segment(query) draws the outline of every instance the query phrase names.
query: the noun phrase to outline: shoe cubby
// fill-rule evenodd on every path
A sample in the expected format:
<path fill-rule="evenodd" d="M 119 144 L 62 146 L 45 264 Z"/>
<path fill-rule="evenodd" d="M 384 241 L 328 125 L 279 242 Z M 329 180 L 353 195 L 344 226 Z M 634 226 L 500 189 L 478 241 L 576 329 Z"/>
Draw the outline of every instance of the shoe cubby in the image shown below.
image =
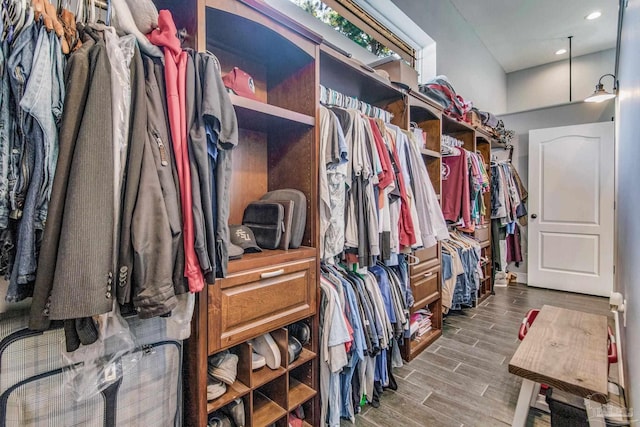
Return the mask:
<path fill-rule="evenodd" d="M 277 421 L 287 414 L 287 380 L 286 376 L 281 376 L 261 386 L 253 391 L 253 406 L 252 427 L 262 427 L 267 426 Z"/>
<path fill-rule="evenodd" d="M 316 378 L 314 373 L 317 357 L 314 351 L 315 343 L 313 336 L 313 332 L 309 343 L 303 349 L 299 357 L 292 364 L 288 359 L 288 329 L 284 327 L 269 331 L 281 355 L 281 364 L 275 369 L 271 369 L 266 365 L 255 370 L 252 369 L 252 354 L 254 350 L 252 343 L 247 341 L 230 348 L 230 352 L 238 356 L 238 361 L 236 382 L 232 386 L 228 386 L 226 392 L 218 398 L 207 403 L 207 410 L 209 414 L 221 410 L 238 398 L 242 398 L 245 406 L 246 426 L 268 426 L 273 424 L 287 426 L 287 414 L 302 405 L 304 409 L 308 425 L 312 425 L 315 403 L 313 399 L 317 394 Z M 302 321 L 312 328 L 315 316 Z"/>
<path fill-rule="evenodd" d="M 207 413 L 209 414 L 224 407 L 240 397 L 246 399 L 251 390 L 250 385 L 250 375 L 248 369 L 250 369 L 251 353 L 247 351 L 246 345 L 232 348 L 230 351 L 238 356 L 238 360 L 236 381 L 231 385 L 226 385 L 226 392 L 219 397 L 213 400 L 207 402 Z"/>
<path fill-rule="evenodd" d="M 315 359 L 317 355 L 313 348 L 314 340 L 313 318 L 309 318 L 302 321 L 301 322 L 305 323 L 309 328 L 310 334 L 310 338 L 307 343 L 302 345 L 302 350 L 300 354 L 296 359 L 292 361 L 287 359 L 287 365 L 289 370 L 296 369 L 297 367 Z M 290 332 L 287 330 L 289 334 Z"/>
<path fill-rule="evenodd" d="M 281 357 L 281 363 L 277 368 L 273 369 L 266 365 L 255 370 L 251 369 L 250 372 L 250 384 L 251 388 L 258 388 L 273 381 L 286 374 L 286 370 L 285 366 L 286 362 L 285 358 L 287 353 L 286 340 L 286 330 L 282 329 L 278 329 L 271 332 L 270 334 L 278 347 Z M 250 356 L 253 351 L 252 343 L 246 343 L 242 346 L 249 348 Z"/>
<path fill-rule="evenodd" d="M 312 371 L 313 367 L 311 363 L 308 363 L 297 368 L 289 373 L 288 382 L 288 398 L 287 407 L 288 411 L 292 411 L 305 403 L 317 395 L 317 391 L 312 387 L 313 383 L 313 378 Z"/>
<path fill-rule="evenodd" d="M 302 424 L 304 427 L 308 427 L 312 426 L 313 421 L 311 421 L 315 419 L 314 416 L 315 407 L 312 401 L 308 401 L 301 405 L 303 409 L 304 417 Z M 290 413 L 295 412 L 296 407 L 291 409 Z"/>

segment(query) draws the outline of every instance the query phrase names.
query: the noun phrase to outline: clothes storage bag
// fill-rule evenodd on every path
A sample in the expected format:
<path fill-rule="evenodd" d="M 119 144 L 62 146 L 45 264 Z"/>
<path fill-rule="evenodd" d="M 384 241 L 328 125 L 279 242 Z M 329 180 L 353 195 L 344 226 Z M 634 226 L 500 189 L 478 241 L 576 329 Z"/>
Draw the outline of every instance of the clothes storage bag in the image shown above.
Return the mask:
<path fill-rule="evenodd" d="M 284 229 L 284 208 L 281 204 L 273 202 L 260 200 L 249 204 L 244 211 L 242 224 L 250 228 L 254 235 L 258 246 L 264 249 L 277 249 L 280 243 Z"/>
<path fill-rule="evenodd" d="M 304 234 L 306 224 L 307 212 L 307 200 L 305 194 L 301 191 L 294 189 L 280 189 L 278 190 L 271 191 L 262 196 L 261 200 L 267 200 L 271 201 L 280 200 L 292 200 L 294 203 L 294 208 L 292 218 L 290 243 L 289 244 L 289 248 L 298 248 L 301 246 Z"/>
<path fill-rule="evenodd" d="M 182 342 L 166 338 L 166 320 L 161 318 L 147 319 L 129 318 L 128 322 L 137 339 L 137 348 L 127 357 L 122 357 L 113 367 L 126 373 L 100 393 L 80 402 L 74 401 L 72 389 L 65 387 L 63 359 L 61 355 L 64 350 L 64 332 L 61 327 L 43 332 L 14 328 L 19 322 L 14 318 L 0 320 L 0 331 L 4 333 L 0 340 L 0 426 L 49 426 L 53 425 L 76 426 L 180 426 L 182 422 L 181 370 Z"/>

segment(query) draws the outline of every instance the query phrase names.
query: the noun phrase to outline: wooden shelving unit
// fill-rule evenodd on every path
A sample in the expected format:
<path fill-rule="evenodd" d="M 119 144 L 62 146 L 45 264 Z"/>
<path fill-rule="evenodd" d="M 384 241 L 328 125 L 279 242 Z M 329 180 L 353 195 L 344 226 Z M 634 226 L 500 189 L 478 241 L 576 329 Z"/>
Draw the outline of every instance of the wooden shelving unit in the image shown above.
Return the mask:
<path fill-rule="evenodd" d="M 229 263 L 226 277 L 208 285 L 205 290 L 197 295 L 190 339 L 185 342 L 184 364 L 185 380 L 184 425 L 201 427 L 207 424 L 207 415 L 240 398 L 244 400 L 247 427 L 283 424 L 290 408 L 288 396 L 303 400 L 307 424 L 319 425 L 317 390 L 319 386 L 317 350 L 318 242 L 318 142 L 316 125 L 318 117 L 318 68 L 320 37 L 259 0 L 155 0 L 157 8 L 171 10 L 178 28 L 188 30 L 185 45 L 199 51 L 209 51 L 217 57 L 223 75 L 237 66 L 252 76 L 256 91 L 256 100 L 230 94 L 239 124 L 239 145 L 232 150 L 233 168 L 231 172 L 230 211 L 229 224 L 241 224 L 245 206 L 274 189 L 293 188 L 302 191 L 307 197 L 307 216 L 302 248 L 285 251 L 264 251 L 258 254 L 246 254 L 240 259 Z M 211 402 L 206 401 L 207 357 L 228 348 L 239 356 L 237 381 L 219 398 Z M 283 364 L 273 371 L 267 368 L 251 371 L 251 345 L 246 341 L 268 332 L 272 334 L 282 354 Z M 288 359 L 286 325 L 302 320 L 310 326 L 312 339 L 298 359 L 290 365 Z M 297 381 L 293 390 L 288 390 L 290 376 Z"/>
<path fill-rule="evenodd" d="M 481 303 L 493 293 L 493 281 L 492 262 L 491 239 L 491 192 L 483 194 L 484 199 L 484 203 L 487 207 L 487 211 L 483 219 L 484 225 L 480 232 L 476 232 L 476 237 L 480 240 L 481 246 L 481 258 L 489 261 L 482 265 L 483 277 L 477 296 L 477 304 Z M 477 130 L 476 137 L 476 151 L 482 155 L 489 178 L 491 178 L 491 172 L 490 168 L 492 139 L 489 134 L 483 131 Z"/>
<path fill-rule="evenodd" d="M 200 427 L 207 424 L 207 414 L 238 398 L 244 400 L 248 426 L 286 425 L 287 413 L 301 403 L 307 416 L 304 426 L 320 425 L 319 412 L 318 320 L 317 316 L 319 268 L 318 261 L 319 226 L 318 185 L 318 84 L 323 85 L 390 111 L 393 115 L 393 123 L 407 130 L 413 121 L 428 134 L 421 152 L 437 195 L 441 201 L 441 169 L 440 142 L 442 133 L 461 134 L 468 149 L 475 150 L 478 133 L 468 125 L 448 119 L 434 102 L 416 92 L 399 89 L 366 67 L 321 44 L 321 38 L 260 0 L 155 0 L 157 8 L 172 10 L 177 27 L 187 29 L 186 45 L 200 51 L 210 50 L 218 59 L 223 74 L 238 66 L 254 78 L 257 100 L 231 95 L 239 124 L 240 145 L 234 149 L 229 223 L 241 224 L 244 208 L 268 191 L 281 188 L 296 188 L 308 196 L 307 219 L 302 248 L 286 251 L 265 251 L 259 254 L 249 254 L 229 263 L 227 277 L 209 285 L 197 295 L 191 338 L 185 343 L 185 425 Z M 411 311 L 428 306 L 433 313 L 432 330 L 418 341 L 404 340 L 403 356 L 409 361 L 440 336 L 442 331 L 440 250 L 439 246 L 415 252 L 421 263 L 411 267 L 411 285 L 419 303 Z M 239 353 L 238 379 L 222 397 L 212 402 L 206 402 L 207 357 L 225 349 Z M 246 342 L 266 332 L 272 332 L 283 355 L 283 365 L 272 372 L 252 372 L 251 367 L 251 346 Z M 296 321 L 306 321 L 312 332 L 312 340 L 295 362 L 286 359 L 287 330 L 282 328 Z M 262 274 L 275 272 L 279 275 L 266 278 Z"/>

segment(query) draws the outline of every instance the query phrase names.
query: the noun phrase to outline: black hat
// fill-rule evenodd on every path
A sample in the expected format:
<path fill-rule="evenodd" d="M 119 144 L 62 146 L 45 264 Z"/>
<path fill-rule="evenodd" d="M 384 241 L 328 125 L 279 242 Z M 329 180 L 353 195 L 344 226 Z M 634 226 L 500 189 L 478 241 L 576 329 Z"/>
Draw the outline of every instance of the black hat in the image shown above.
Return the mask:
<path fill-rule="evenodd" d="M 242 225 L 230 225 L 230 237 L 231 243 L 238 246 L 243 249 L 245 253 L 256 252 L 262 252 L 262 250 L 257 244 L 253 233 L 251 229 L 246 226 Z"/>

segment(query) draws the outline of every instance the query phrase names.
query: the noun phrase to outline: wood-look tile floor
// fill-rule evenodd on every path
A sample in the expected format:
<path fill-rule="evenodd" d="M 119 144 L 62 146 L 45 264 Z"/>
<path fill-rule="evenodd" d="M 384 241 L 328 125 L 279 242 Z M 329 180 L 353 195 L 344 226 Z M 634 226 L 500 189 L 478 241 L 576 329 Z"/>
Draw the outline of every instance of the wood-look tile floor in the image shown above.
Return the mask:
<path fill-rule="evenodd" d="M 356 426 L 370 427 L 441 426 L 509 426 L 512 420 L 522 380 L 508 373 L 508 364 L 518 345 L 517 333 L 524 314 L 531 308 L 538 308 L 545 304 L 610 316 L 608 299 L 528 287 L 524 285 L 512 285 L 507 288 L 496 288 L 496 292 L 477 307 L 450 314 L 444 321 L 443 336 L 415 359 L 394 371 L 398 386 L 398 391 L 385 390 L 380 400 L 380 408 L 365 407 L 360 415 L 356 416 Z M 550 426 L 550 418 L 547 414 L 531 409 L 527 426 Z M 351 422 L 343 420 L 342 426 L 352 426 Z"/>

